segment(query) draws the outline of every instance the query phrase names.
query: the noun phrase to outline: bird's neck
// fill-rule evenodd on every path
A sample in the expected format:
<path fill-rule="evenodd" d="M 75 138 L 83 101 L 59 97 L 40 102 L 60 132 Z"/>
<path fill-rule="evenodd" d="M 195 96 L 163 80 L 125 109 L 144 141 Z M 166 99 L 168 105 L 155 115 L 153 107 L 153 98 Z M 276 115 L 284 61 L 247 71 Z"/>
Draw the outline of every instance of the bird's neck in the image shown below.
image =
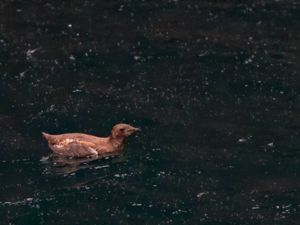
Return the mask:
<path fill-rule="evenodd" d="M 115 137 L 109 136 L 108 141 L 109 139 L 109 141 L 112 145 L 113 147 L 119 150 L 121 150 L 123 147 L 124 141 L 124 137 Z"/>

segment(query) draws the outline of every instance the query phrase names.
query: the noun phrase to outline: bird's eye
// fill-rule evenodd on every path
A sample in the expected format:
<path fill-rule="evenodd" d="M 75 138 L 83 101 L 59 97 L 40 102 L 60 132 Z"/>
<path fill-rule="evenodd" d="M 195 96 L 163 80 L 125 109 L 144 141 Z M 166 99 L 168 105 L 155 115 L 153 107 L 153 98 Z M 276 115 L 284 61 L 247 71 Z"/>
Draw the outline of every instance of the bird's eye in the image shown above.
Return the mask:
<path fill-rule="evenodd" d="M 125 128 L 121 128 L 118 130 L 123 131 L 125 130 Z"/>

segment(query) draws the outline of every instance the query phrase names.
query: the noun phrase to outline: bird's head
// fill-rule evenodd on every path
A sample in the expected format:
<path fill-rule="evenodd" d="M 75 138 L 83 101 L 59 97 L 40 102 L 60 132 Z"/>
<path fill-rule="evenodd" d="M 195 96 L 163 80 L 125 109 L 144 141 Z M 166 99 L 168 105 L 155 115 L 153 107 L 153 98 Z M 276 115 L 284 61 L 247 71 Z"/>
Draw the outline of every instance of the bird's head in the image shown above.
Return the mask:
<path fill-rule="evenodd" d="M 125 124 L 121 123 L 116 125 L 112 128 L 111 137 L 114 138 L 122 138 L 120 139 L 127 137 L 136 132 L 141 130 L 138 128 L 136 128 L 128 124 Z"/>

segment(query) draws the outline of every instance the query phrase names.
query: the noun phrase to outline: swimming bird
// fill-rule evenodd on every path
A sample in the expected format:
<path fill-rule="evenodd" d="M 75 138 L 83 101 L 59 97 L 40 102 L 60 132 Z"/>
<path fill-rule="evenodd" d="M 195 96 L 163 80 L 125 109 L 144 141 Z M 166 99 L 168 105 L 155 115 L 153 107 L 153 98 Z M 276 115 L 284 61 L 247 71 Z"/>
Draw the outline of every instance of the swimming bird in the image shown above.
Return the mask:
<path fill-rule="evenodd" d="M 67 133 L 55 135 L 47 134 L 49 133 L 42 132 L 43 137 L 48 141 L 48 145 L 51 150 L 55 153 L 59 155 L 70 157 L 82 157 L 103 156 L 120 153 L 124 147 L 124 140 L 129 136 L 137 131 L 141 130 L 132 126 L 128 124 L 121 123 L 113 126 L 111 133 L 108 137 L 99 137 L 87 134 L 79 133 Z"/>

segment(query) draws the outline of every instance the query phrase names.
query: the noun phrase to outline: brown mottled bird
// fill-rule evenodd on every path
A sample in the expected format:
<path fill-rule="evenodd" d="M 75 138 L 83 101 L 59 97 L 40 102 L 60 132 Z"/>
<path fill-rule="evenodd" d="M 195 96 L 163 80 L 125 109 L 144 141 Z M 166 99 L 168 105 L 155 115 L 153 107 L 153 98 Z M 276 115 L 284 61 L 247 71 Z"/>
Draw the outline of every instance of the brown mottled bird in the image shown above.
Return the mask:
<path fill-rule="evenodd" d="M 116 125 L 112 128 L 111 135 L 107 137 L 99 137 L 91 135 L 79 133 L 68 133 L 56 135 L 52 135 L 42 132 L 44 138 L 48 141 L 48 145 L 51 150 L 56 153 L 60 155 L 71 157 L 81 157 L 98 156 L 102 156 L 119 153 L 121 152 L 124 146 L 124 142 L 125 138 L 129 136 L 135 132 L 141 130 L 138 128 L 136 128 L 130 125 L 121 123 Z"/>

